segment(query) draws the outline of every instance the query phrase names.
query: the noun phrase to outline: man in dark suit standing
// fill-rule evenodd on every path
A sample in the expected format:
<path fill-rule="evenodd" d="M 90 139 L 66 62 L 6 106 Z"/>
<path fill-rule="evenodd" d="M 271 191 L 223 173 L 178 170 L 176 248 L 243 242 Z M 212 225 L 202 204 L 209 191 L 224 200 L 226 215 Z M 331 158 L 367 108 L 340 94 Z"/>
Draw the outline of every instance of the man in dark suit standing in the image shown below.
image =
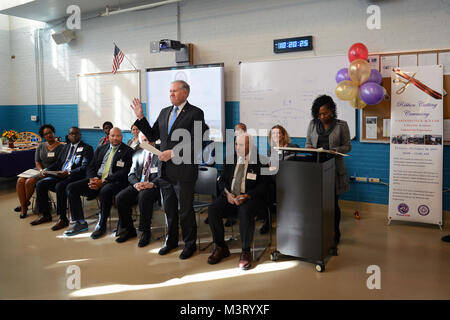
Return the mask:
<path fill-rule="evenodd" d="M 197 227 L 193 207 L 193 197 L 195 184 L 198 174 L 198 166 L 193 159 L 197 159 L 197 152 L 201 152 L 203 134 L 206 130 L 203 111 L 197 107 L 190 104 L 187 100 L 190 90 L 189 86 L 185 81 L 177 80 L 171 83 L 170 92 L 170 100 L 173 105 L 162 109 L 152 128 L 144 116 L 141 103 L 138 99 L 134 99 L 132 107 L 138 119 L 135 124 L 150 141 L 162 140 L 160 148 L 162 152 L 158 157 L 162 163 L 162 177 L 160 185 L 163 196 L 164 208 L 167 217 L 168 233 L 165 244 L 159 251 L 159 255 L 164 255 L 178 247 L 178 216 L 180 212 L 180 221 L 185 247 L 180 255 L 180 259 L 188 259 L 196 250 Z M 181 152 L 177 155 L 174 151 L 179 150 L 181 146 Z M 194 140 L 196 146 L 199 145 L 199 151 L 194 146 Z M 183 141 L 179 142 L 181 136 Z M 184 136 L 189 133 L 189 137 Z"/>
<path fill-rule="evenodd" d="M 140 214 L 139 230 L 141 233 L 138 246 L 143 247 L 150 243 L 151 233 L 151 223 L 153 212 L 153 204 L 158 201 L 160 197 L 160 191 L 158 187 L 159 173 L 159 160 L 157 156 L 148 151 L 140 148 L 133 156 L 133 162 L 128 176 L 129 186 L 116 195 L 116 203 L 121 223 L 121 226 L 124 230 L 116 240 L 119 244 L 137 236 L 132 217 L 132 206 L 137 200 Z M 139 143 L 149 142 L 142 132 L 139 132 Z"/>
<path fill-rule="evenodd" d="M 249 134 L 242 134 L 236 137 L 235 146 L 236 153 L 233 164 L 225 164 L 221 175 L 218 181 L 219 197 L 208 209 L 208 218 L 210 227 L 215 245 L 215 249 L 211 255 L 207 260 L 209 264 L 215 264 L 219 262 L 230 255 L 229 249 L 225 243 L 224 236 L 224 232 L 223 219 L 232 215 L 237 215 L 240 222 L 239 229 L 240 230 L 242 251 L 239 263 L 239 268 L 246 270 L 250 268 L 252 260 L 250 250 L 251 244 L 253 240 L 255 225 L 255 217 L 258 209 L 262 208 L 266 204 L 267 189 L 269 178 L 262 170 L 264 166 L 260 163 L 258 155 L 250 140 Z"/>
<path fill-rule="evenodd" d="M 51 216 L 49 203 L 48 192 L 50 190 L 56 193 L 57 201 L 57 213 L 59 217 L 58 221 L 51 229 L 54 231 L 59 230 L 69 225 L 69 221 L 67 217 L 67 201 L 66 188 L 69 184 L 85 177 L 87 167 L 92 159 L 94 151 L 92 147 L 81 140 L 81 130 L 77 127 L 70 127 L 68 134 L 69 142 L 63 148 L 57 161 L 43 171 L 43 175 L 47 177 L 39 181 L 36 186 L 36 200 L 40 209 L 44 217 L 48 217 L 51 222 Z"/>
<path fill-rule="evenodd" d="M 91 235 L 91 239 L 98 239 L 106 233 L 106 223 L 110 213 L 114 196 L 128 185 L 127 176 L 131 166 L 134 150 L 122 142 L 123 136 L 120 128 L 111 128 L 109 135 L 109 139 L 110 143 L 97 148 L 94 154 L 94 158 L 88 168 L 86 178 L 68 185 L 67 192 L 72 218 L 76 222 L 73 228 L 63 233 L 67 236 L 72 236 L 89 229 L 85 220 L 80 195 L 94 197 L 99 196 L 100 204 L 100 208 L 99 221 L 94 231 Z"/>

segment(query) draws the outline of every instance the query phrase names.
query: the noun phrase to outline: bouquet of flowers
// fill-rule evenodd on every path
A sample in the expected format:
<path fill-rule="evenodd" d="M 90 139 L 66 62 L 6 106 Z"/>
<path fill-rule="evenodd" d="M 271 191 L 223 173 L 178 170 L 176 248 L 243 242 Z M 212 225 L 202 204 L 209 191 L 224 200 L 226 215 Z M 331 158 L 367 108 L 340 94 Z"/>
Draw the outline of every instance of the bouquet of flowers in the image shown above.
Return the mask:
<path fill-rule="evenodd" d="M 19 133 L 17 131 L 11 130 L 5 130 L 3 134 L 2 135 L 2 139 L 6 139 L 15 141 L 15 140 L 19 139 Z"/>

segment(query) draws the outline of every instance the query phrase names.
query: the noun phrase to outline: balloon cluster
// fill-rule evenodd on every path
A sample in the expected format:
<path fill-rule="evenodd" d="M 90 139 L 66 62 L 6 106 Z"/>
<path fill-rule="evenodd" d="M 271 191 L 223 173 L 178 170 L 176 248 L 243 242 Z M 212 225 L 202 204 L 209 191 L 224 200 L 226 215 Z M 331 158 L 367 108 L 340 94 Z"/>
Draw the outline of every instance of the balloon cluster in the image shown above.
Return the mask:
<path fill-rule="evenodd" d="M 348 68 L 343 68 L 338 71 L 336 75 L 336 81 L 338 84 L 335 90 L 336 96 L 342 100 L 349 101 L 352 107 L 361 109 L 368 105 L 376 105 L 383 99 L 384 95 L 383 87 L 380 85 L 382 81 L 382 77 L 379 71 L 375 69 L 371 69 L 370 65 L 367 61 L 368 57 L 368 49 L 363 43 L 355 43 L 350 48 L 348 54 L 350 65 Z"/>

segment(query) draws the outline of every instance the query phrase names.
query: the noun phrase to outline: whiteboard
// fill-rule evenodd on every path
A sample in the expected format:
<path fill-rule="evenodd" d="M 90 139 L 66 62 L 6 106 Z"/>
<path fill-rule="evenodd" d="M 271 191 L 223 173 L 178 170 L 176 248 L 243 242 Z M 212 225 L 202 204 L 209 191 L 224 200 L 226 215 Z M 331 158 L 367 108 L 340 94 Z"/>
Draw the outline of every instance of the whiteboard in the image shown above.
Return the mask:
<path fill-rule="evenodd" d="M 346 56 L 337 56 L 315 57 L 292 60 L 287 60 L 241 63 L 240 84 L 240 121 L 246 124 L 248 128 L 257 130 L 264 129 L 268 130 L 276 124 L 282 125 L 288 132 L 291 137 L 306 137 L 307 130 L 309 123 L 312 118 L 311 113 L 312 103 L 317 96 L 324 94 L 331 96 L 336 104 L 338 118 L 347 121 L 350 130 L 351 138 L 355 137 L 356 131 L 356 110 L 346 101 L 339 100 L 334 93 L 336 85 L 335 76 L 338 70 L 344 67 L 348 67 L 349 63 Z"/>
<path fill-rule="evenodd" d="M 102 128 L 102 124 L 106 121 L 111 121 L 115 127 L 119 127 L 123 130 L 130 130 L 131 126 L 137 119 L 133 111 L 130 107 L 133 97 L 140 98 L 140 71 L 121 71 L 116 74 L 109 72 L 86 74 L 78 75 L 78 119 L 80 128 Z"/>
<path fill-rule="evenodd" d="M 218 142 L 223 140 L 225 124 L 224 107 L 224 63 L 213 64 L 197 65 L 163 68 L 151 68 L 147 69 L 147 113 L 149 116 L 151 126 L 157 119 L 161 110 L 166 107 L 171 105 L 169 93 L 171 83 L 176 80 L 184 80 L 190 85 L 190 93 L 187 99 L 189 103 L 200 108 L 204 112 L 205 122 L 210 127 L 210 139 Z"/>

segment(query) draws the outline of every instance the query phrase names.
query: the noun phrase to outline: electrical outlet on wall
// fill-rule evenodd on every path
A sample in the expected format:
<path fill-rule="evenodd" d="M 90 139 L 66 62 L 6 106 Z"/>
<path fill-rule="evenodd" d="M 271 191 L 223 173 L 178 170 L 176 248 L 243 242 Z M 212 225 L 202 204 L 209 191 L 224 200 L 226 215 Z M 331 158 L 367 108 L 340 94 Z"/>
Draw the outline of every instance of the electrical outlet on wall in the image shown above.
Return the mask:
<path fill-rule="evenodd" d="M 37 121 L 37 116 L 35 115 L 31 115 L 31 121 Z"/>

